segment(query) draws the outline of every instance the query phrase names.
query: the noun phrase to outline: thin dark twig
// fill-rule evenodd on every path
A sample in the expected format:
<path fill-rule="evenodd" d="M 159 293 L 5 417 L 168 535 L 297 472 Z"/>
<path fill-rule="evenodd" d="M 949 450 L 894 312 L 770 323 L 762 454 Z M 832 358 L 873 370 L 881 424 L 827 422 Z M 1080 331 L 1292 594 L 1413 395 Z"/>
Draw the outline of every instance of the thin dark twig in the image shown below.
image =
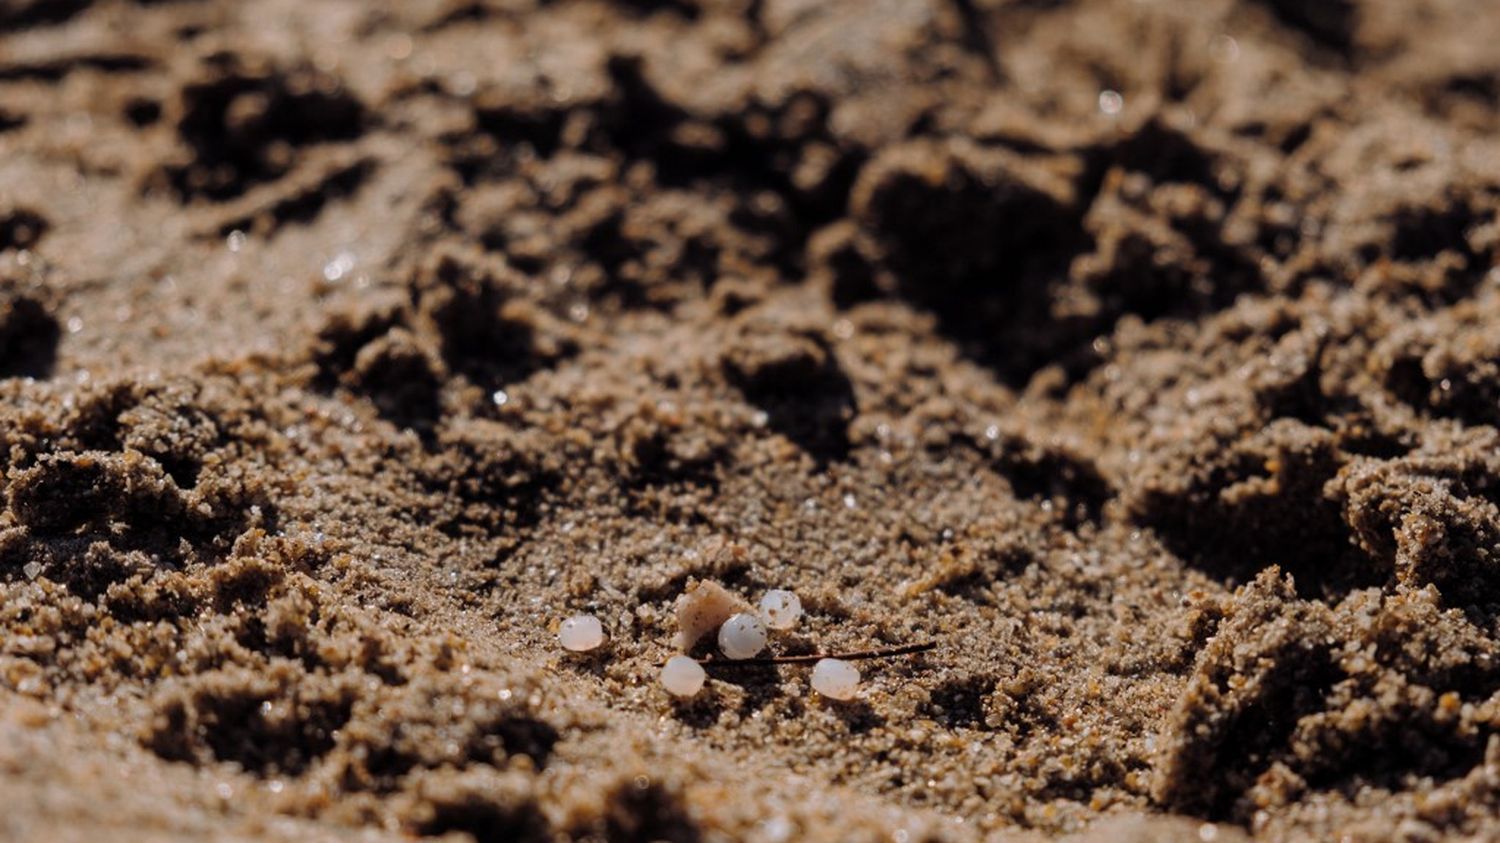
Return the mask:
<path fill-rule="evenodd" d="M 929 651 L 936 648 L 938 642 L 928 641 L 919 643 L 887 648 L 881 648 L 841 653 L 820 653 L 796 655 L 784 655 L 743 659 L 713 658 L 703 659 L 699 662 L 705 667 L 732 666 L 763 666 L 785 664 L 809 664 L 828 657 L 847 661 L 890 658 Z"/>

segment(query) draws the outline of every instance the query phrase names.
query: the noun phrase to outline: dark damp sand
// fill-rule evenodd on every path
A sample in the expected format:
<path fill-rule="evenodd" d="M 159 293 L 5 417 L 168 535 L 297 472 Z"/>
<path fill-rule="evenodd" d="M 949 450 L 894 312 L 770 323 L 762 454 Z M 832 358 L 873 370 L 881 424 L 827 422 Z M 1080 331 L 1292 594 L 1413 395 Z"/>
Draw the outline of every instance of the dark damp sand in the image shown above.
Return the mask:
<path fill-rule="evenodd" d="M 1489 0 L 1043 2 L 1020 0 L 691 0 L 607 3 L 0 0 L 0 806 L 5 839 L 302 840 L 469 834 L 481 839 L 727 840 L 1212 839 L 1458 839 L 1500 836 L 1500 141 L 1500 19 Z M 670 607 L 690 578 L 712 578 L 753 600 L 769 586 L 796 589 L 808 613 L 779 653 L 937 643 L 933 652 L 866 664 L 860 700 L 835 705 L 811 693 L 805 665 L 717 672 L 699 699 L 674 704 L 655 683 L 674 631 Z M 555 623 L 584 610 L 605 621 L 610 645 L 580 658 L 556 646 Z"/>

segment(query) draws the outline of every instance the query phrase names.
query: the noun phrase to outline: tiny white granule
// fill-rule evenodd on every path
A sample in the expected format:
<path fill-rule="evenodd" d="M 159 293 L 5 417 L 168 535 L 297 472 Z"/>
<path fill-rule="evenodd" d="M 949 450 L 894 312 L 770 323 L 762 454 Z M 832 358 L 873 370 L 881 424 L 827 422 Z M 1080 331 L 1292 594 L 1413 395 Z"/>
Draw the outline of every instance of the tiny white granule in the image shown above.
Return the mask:
<path fill-rule="evenodd" d="M 356 264 L 356 257 L 349 251 L 343 251 L 338 254 L 323 267 L 323 275 L 326 281 L 337 282 L 352 271 Z"/>
<path fill-rule="evenodd" d="M 763 650 L 766 645 L 768 636 L 765 624 L 758 616 L 743 612 L 731 616 L 721 627 L 718 636 L 719 647 L 726 657 L 737 660 L 751 658 Z"/>
<path fill-rule="evenodd" d="M 559 629 L 558 637 L 561 644 L 565 649 L 576 652 L 583 652 L 595 649 L 604 643 L 605 635 L 601 622 L 593 615 L 578 615 L 564 620 Z"/>
<path fill-rule="evenodd" d="M 774 817 L 761 821 L 758 825 L 761 835 L 761 839 L 767 843 L 783 843 L 794 838 L 798 830 L 796 824 L 786 817 Z"/>
<path fill-rule="evenodd" d="M 788 630 L 795 626 L 802 613 L 801 601 L 792 591 L 774 589 L 767 592 L 762 599 L 759 606 L 761 614 L 770 628 L 780 630 Z"/>
<path fill-rule="evenodd" d="M 811 682 L 813 689 L 823 696 L 837 700 L 849 700 L 855 696 L 861 678 L 858 669 L 848 662 L 839 659 L 825 658 L 818 661 L 812 671 Z"/>
<path fill-rule="evenodd" d="M 661 672 L 661 683 L 670 694 L 681 697 L 693 697 L 702 689 L 706 679 L 706 673 L 702 666 L 693 658 L 681 654 L 668 659 Z"/>

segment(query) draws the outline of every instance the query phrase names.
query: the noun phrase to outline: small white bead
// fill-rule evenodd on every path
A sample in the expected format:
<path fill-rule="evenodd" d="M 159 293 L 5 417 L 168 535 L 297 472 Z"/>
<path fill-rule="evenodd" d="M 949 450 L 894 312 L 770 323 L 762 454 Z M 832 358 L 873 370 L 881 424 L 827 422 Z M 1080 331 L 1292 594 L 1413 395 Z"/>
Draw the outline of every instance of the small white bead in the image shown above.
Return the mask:
<path fill-rule="evenodd" d="M 836 700 L 848 700 L 853 698 L 856 694 L 860 680 L 860 671 L 849 662 L 837 659 L 825 658 L 817 662 L 812 670 L 811 682 L 813 689 L 823 696 Z"/>
<path fill-rule="evenodd" d="M 706 679 L 706 671 L 695 659 L 681 654 L 668 659 L 662 670 L 661 677 L 662 686 L 672 695 L 682 697 L 693 697 L 702 689 Z"/>
<path fill-rule="evenodd" d="M 595 649 L 605 642 L 605 634 L 600 621 L 592 615 L 577 615 L 566 620 L 560 626 L 558 636 L 560 643 L 565 649 L 576 652 L 583 652 Z"/>
<path fill-rule="evenodd" d="M 801 601 L 792 591 L 774 589 L 767 592 L 760 602 L 760 611 L 770 629 L 789 630 L 795 626 L 802 613 Z"/>
<path fill-rule="evenodd" d="M 766 645 L 768 636 L 765 624 L 755 615 L 743 612 L 731 616 L 720 629 L 718 637 L 719 647 L 726 657 L 736 660 L 750 658 L 762 651 Z"/>

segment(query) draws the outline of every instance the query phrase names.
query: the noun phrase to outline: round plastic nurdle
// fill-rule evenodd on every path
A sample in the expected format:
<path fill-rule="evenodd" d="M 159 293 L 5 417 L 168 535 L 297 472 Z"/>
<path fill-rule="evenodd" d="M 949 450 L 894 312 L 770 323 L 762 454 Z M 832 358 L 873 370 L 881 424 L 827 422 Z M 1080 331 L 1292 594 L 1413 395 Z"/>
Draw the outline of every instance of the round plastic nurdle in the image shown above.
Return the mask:
<path fill-rule="evenodd" d="M 558 634 L 559 641 L 565 649 L 575 652 L 584 652 L 594 650 L 603 644 L 606 638 L 601 622 L 593 615 L 579 615 L 569 618 L 561 624 Z"/>
<path fill-rule="evenodd" d="M 720 629 L 718 639 L 720 649 L 727 658 L 738 660 L 750 658 L 761 652 L 766 646 L 768 635 L 764 622 L 756 615 L 742 612 L 731 616 Z"/>
<path fill-rule="evenodd" d="M 823 696 L 836 700 L 850 700 L 856 695 L 861 677 L 858 669 L 851 663 L 839 659 L 823 658 L 816 663 L 812 673 L 811 682 L 813 689 Z"/>
<path fill-rule="evenodd" d="M 661 675 L 661 683 L 670 694 L 680 697 L 693 697 L 704 687 L 706 679 L 706 671 L 694 658 L 678 654 L 669 659 L 663 667 Z"/>
<path fill-rule="evenodd" d="M 788 630 L 794 627 L 802 614 L 802 608 L 799 598 L 791 591 L 775 589 L 767 592 L 760 602 L 760 611 L 769 627 L 778 630 Z"/>

